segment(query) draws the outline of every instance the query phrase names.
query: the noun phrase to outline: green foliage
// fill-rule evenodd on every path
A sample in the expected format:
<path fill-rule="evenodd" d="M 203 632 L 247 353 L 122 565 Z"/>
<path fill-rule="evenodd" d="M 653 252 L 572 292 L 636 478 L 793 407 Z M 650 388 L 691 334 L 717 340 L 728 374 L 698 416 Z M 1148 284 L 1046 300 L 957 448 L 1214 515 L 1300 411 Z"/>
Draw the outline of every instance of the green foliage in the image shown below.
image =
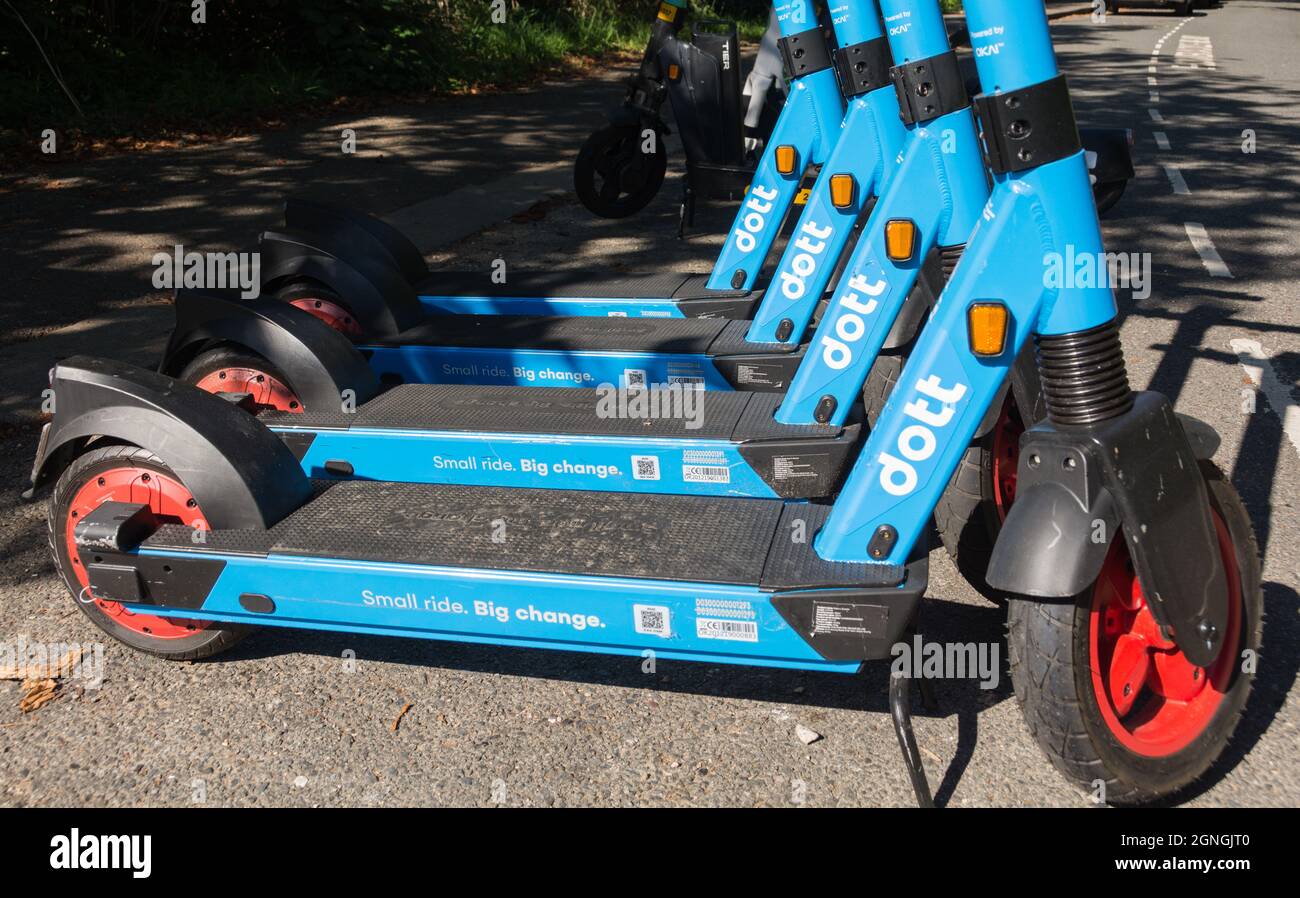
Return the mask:
<path fill-rule="evenodd" d="M 170 126 L 215 128 L 309 102 L 350 95 L 458 89 L 476 85 L 509 85 L 526 79 L 572 54 L 594 55 L 616 48 L 641 48 L 647 36 L 657 0 L 504 0 L 506 22 L 493 22 L 493 0 L 206 0 L 206 22 L 193 22 L 193 0 L 0 0 L 0 129 L 31 133 L 45 127 L 69 127 L 105 135 L 139 133 Z M 740 19 L 747 37 L 761 33 L 768 6 L 757 0 L 705 0 L 696 14 Z M 79 116 L 66 93 L 71 93 L 85 114 Z"/>

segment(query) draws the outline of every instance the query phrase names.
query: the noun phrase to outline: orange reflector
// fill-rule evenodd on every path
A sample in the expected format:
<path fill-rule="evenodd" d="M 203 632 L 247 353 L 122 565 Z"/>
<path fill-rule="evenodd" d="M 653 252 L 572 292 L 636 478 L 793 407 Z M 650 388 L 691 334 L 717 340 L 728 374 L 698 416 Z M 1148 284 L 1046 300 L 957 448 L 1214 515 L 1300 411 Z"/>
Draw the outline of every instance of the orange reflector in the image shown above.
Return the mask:
<path fill-rule="evenodd" d="M 678 12 L 677 8 L 670 4 L 666 3 L 660 3 L 657 17 L 661 20 L 671 23 L 675 20 Z"/>
<path fill-rule="evenodd" d="M 903 219 L 892 219 L 887 222 L 885 230 L 887 255 L 890 260 L 896 262 L 903 262 L 911 259 L 915 250 L 916 229 L 915 225 L 911 220 Z"/>
<path fill-rule="evenodd" d="M 846 209 L 853 205 L 857 183 L 851 174 L 833 174 L 830 180 L 830 188 L 832 203 L 837 209 Z"/>
<path fill-rule="evenodd" d="M 1004 304 L 996 302 L 975 302 L 968 309 L 969 344 L 973 353 L 979 356 L 1000 356 L 1004 351 L 1010 313 Z"/>
<path fill-rule="evenodd" d="M 668 79 L 675 82 L 680 78 L 680 68 L 677 64 L 673 63 L 669 65 L 668 72 Z"/>
<path fill-rule="evenodd" d="M 776 148 L 775 154 L 777 169 L 780 174 L 788 176 L 795 172 L 797 153 L 794 147 L 789 145 L 781 145 Z"/>

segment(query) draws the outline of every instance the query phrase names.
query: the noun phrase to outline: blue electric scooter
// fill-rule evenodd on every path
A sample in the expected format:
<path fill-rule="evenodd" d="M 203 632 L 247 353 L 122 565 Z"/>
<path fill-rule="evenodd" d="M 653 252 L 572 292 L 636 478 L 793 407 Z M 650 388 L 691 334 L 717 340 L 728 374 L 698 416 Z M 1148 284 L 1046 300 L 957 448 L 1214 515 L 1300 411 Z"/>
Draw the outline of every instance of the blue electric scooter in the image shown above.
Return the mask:
<path fill-rule="evenodd" d="M 832 416 L 823 408 L 789 412 L 789 396 L 686 389 L 674 382 L 675 392 L 628 395 L 626 378 L 611 378 L 601 389 L 402 384 L 384 390 L 360 353 L 319 322 L 312 322 L 320 351 L 280 377 L 298 390 L 294 411 L 265 414 L 264 421 L 291 443 L 310 477 L 759 497 L 816 498 L 833 492 L 860 441 L 860 420 L 848 421 L 852 397 Z M 870 218 L 868 243 L 906 227 L 906 253 L 892 256 L 899 296 L 877 319 L 892 325 L 923 263 L 942 244 L 942 253 L 954 260 L 989 194 L 965 87 L 960 81 L 945 103 L 900 122 L 895 87 L 870 87 L 890 78 L 889 48 L 870 2 L 859 2 L 868 15 L 836 17 L 842 35 L 852 36 L 851 57 L 865 61 L 855 84 L 869 89 L 853 102 L 824 178 L 832 185 L 809 204 L 780 278 L 778 315 L 751 323 L 751 329 L 774 328 L 773 343 L 805 330 L 828 272 L 817 267 L 817 255 L 837 258 L 843 246 L 831 234 L 845 234 L 861 213 L 862 198 L 888 184 L 885 196 L 900 210 L 911 192 L 935 197 L 919 226 L 911 220 Z M 931 44 L 896 37 L 894 51 L 906 58 L 954 60 L 940 20 Z M 835 296 L 850 305 L 866 270 L 860 243 L 850 262 L 851 275 Z M 836 374 L 845 367 L 832 353 L 799 354 L 800 366 Z M 225 366 L 197 381 L 232 396 L 247 378 L 220 378 L 230 370 Z M 884 334 L 864 351 L 865 363 L 848 371 L 860 394 L 872 358 L 884 342 Z M 628 420 L 627 406 L 654 403 L 653 415 Z M 904 321 L 904 340 L 919 326 L 919 313 Z M 201 296 L 192 302 L 212 309 L 220 303 Z M 938 140 L 955 140 L 946 156 L 939 152 Z M 295 354 L 281 351 L 270 356 L 297 361 Z M 924 170 L 911 160 L 936 159 Z M 911 180 L 892 178 L 897 167 Z M 261 390 L 274 390 L 279 376 Z"/>
<path fill-rule="evenodd" d="M 279 407 L 262 419 L 288 442 L 311 477 L 650 493 L 814 499 L 833 494 L 861 446 L 862 424 L 876 413 L 888 391 L 872 385 L 865 410 L 857 401 L 881 348 L 897 349 L 912 340 L 934 301 L 922 271 L 942 285 L 989 195 L 965 82 L 958 75 L 941 16 L 886 40 L 873 4 L 862 2 L 836 15 L 837 33 L 849 49 L 841 74 L 855 95 L 841 127 L 844 132 L 821 176 L 763 307 L 773 312 L 746 324 L 758 337 L 745 345 L 793 347 L 792 334 L 804 332 L 853 222 L 863 219 L 867 197 L 882 193 L 833 297 L 834 316 L 816 330 L 812 353 L 788 353 L 780 358 L 798 366 L 796 384 L 834 380 L 840 390 L 803 402 L 806 390 L 782 396 L 723 391 L 678 355 L 651 356 L 675 393 L 656 403 L 652 418 L 630 421 L 616 408 L 602 415 L 601 402 L 630 405 L 615 389 L 661 382 L 654 374 L 616 368 L 564 390 L 545 389 L 540 377 L 521 387 L 458 383 L 426 385 L 431 378 L 400 371 L 401 383 L 387 387 L 371 371 L 393 374 L 384 347 L 367 347 L 368 360 L 320 322 L 308 320 L 292 328 L 266 328 L 257 357 L 276 360 L 274 374 L 252 361 L 241 368 L 221 346 L 176 371 L 203 388 Z M 992 534 L 1013 498 L 1006 462 L 995 476 L 957 485 L 944 500 L 938 531 L 971 583 L 982 589 Z M 1014 440 L 1022 418 L 1037 420 L 1038 388 L 1023 363 L 1014 393 L 1009 386 L 979 430 L 967 466 L 983 470 L 983 456 Z M 945 73 L 926 105 L 899 107 L 915 89 L 907 73 L 929 69 Z M 237 301 L 182 295 L 177 308 L 199 310 L 211 320 L 221 308 L 244 309 Z M 524 369 L 515 359 L 481 359 L 459 367 L 501 378 Z M 168 357 L 185 357 L 180 345 L 204 345 L 214 332 L 181 330 L 189 344 L 174 339 Z M 286 319 L 296 312 L 264 301 L 266 315 Z M 743 369 L 753 383 L 756 360 L 748 354 Z M 710 388 L 702 396 L 681 391 L 700 384 Z M 887 266 L 890 290 L 876 283 Z M 890 48 L 903 64 L 890 71 Z"/>
<path fill-rule="evenodd" d="M 867 660 L 884 659 L 912 626 L 927 581 L 925 528 L 940 494 L 1032 335 L 1049 416 L 1024 435 L 1019 464 L 1019 494 L 997 541 L 989 578 L 1011 595 L 1009 642 L 1012 675 L 1032 733 L 1062 773 L 1114 803 L 1143 803 L 1179 793 L 1219 759 L 1245 704 L 1253 668 L 1237 661 L 1260 646 L 1262 601 L 1257 547 L 1241 500 L 1191 441 L 1164 396 L 1130 390 L 1120 347 L 1113 294 L 1098 286 L 1048 285 L 1046 258 L 1102 250 L 1101 235 L 1065 79 L 1057 73 L 1043 7 L 1037 0 L 971 0 L 966 8 L 984 93 L 975 99 L 995 188 L 960 261 L 919 336 L 881 417 L 833 503 L 357 481 L 314 487 L 282 440 L 232 404 L 158 374 L 86 358 L 60 363 L 51 374 L 57 405 L 35 461 L 34 487 L 58 477 L 50 503 L 51 542 L 60 571 L 85 614 L 125 644 L 166 657 L 196 659 L 227 649 L 252 626 L 280 626 L 853 673 Z M 891 710 L 919 804 L 933 803 L 909 717 L 907 676 L 891 676 Z M 935 0 L 882 0 L 891 34 L 920 30 L 923 48 L 939 12 Z M 921 78 L 915 96 L 928 97 L 938 81 Z"/>

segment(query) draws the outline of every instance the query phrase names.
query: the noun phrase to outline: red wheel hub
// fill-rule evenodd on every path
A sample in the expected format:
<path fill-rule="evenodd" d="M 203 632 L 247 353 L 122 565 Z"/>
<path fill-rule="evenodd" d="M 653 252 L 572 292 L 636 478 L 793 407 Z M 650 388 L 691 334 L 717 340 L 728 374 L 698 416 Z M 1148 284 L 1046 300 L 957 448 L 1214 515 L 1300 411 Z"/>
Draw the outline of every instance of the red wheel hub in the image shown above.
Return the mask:
<path fill-rule="evenodd" d="M 265 372 L 249 367 L 225 367 L 211 372 L 197 381 L 195 387 L 213 393 L 244 393 L 251 394 L 256 411 L 275 410 L 297 413 L 303 412 L 302 405 L 292 390 L 280 380 Z"/>
<path fill-rule="evenodd" d="M 359 338 L 362 334 L 361 326 L 345 307 L 329 299 L 308 297 L 291 300 L 290 304 L 313 315 L 350 338 Z"/>
<path fill-rule="evenodd" d="M 1229 615 L 1220 655 L 1208 669 L 1192 665 L 1174 643 L 1162 635 L 1133 570 L 1125 541 L 1117 534 L 1094 589 L 1089 632 L 1091 676 L 1102 718 L 1119 742 L 1136 753 L 1156 758 L 1175 754 L 1196 740 L 1207 729 L 1229 688 L 1241 632 L 1242 599 L 1239 574 L 1230 534 L 1216 511 L 1214 521 L 1229 588 Z"/>
<path fill-rule="evenodd" d="M 999 522 L 1004 522 L 1015 497 L 1016 492 L 1020 439 L 1025 429 L 1019 414 L 1009 396 L 1004 404 L 993 432 L 992 461 L 992 477 L 993 497 Z"/>
<path fill-rule="evenodd" d="M 207 522 L 189 491 L 174 478 L 143 467 L 125 466 L 102 472 L 83 485 L 74 496 L 68 509 L 65 525 L 65 544 L 76 580 L 82 586 L 78 601 L 95 603 L 108 617 L 127 629 L 154 638 L 164 640 L 182 638 L 210 626 L 208 621 L 166 618 L 130 612 L 121 604 L 95 598 L 90 594 L 87 574 L 75 549 L 74 530 L 77 523 L 103 502 L 114 501 L 148 505 L 154 513 L 167 522 L 203 529 L 207 529 Z"/>

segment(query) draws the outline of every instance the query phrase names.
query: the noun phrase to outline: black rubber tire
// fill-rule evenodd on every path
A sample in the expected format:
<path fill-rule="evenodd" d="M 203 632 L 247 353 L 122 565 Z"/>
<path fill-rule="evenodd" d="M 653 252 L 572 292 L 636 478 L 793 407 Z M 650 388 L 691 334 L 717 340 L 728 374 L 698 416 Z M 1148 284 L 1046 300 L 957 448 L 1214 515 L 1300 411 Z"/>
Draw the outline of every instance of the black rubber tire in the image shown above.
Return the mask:
<path fill-rule="evenodd" d="M 1129 750 L 1115 739 L 1100 716 L 1091 682 L 1088 648 L 1088 628 L 1091 588 L 1070 602 L 1058 603 L 1029 599 L 1013 599 L 1008 610 L 1008 650 L 1012 681 L 1028 727 L 1049 759 L 1065 776 L 1089 792 L 1096 780 L 1103 780 L 1108 804 L 1133 805 L 1174 798 L 1204 775 L 1219 758 L 1237 726 L 1252 686 L 1252 677 L 1235 665 L 1234 679 L 1204 734 L 1182 752 L 1163 758 L 1145 757 Z M 1259 552 L 1251 523 L 1240 497 L 1213 463 L 1201 463 L 1212 502 L 1231 534 L 1241 580 L 1243 608 L 1241 652 L 1249 649 L 1257 653 L 1262 640 L 1263 606 Z"/>
<path fill-rule="evenodd" d="M 641 210 L 652 201 L 663 184 L 667 167 L 667 153 L 660 134 L 656 138 L 656 153 L 644 154 L 640 152 L 641 128 L 628 125 L 609 125 L 591 134 L 581 148 L 574 166 L 574 185 L 578 198 L 587 209 L 598 216 L 615 219 L 627 217 Z M 620 175 L 616 181 L 602 173 L 601 169 L 624 172 L 634 160 L 643 160 L 644 167 L 640 177 Z"/>
<path fill-rule="evenodd" d="M 88 480 L 116 467 L 130 466 L 147 468 L 170 477 L 176 477 L 156 455 L 135 446 L 116 444 L 92 449 L 77 458 L 65 470 L 56 483 L 48 505 L 47 523 L 49 544 L 61 577 L 80 610 L 101 630 L 131 648 L 168 660 L 189 661 L 210 657 L 231 648 L 249 633 L 252 628 L 239 625 L 217 624 L 195 631 L 193 635 L 163 640 L 136 632 L 120 625 L 94 603 L 80 601 L 81 588 L 73 571 L 63 526 L 71 500 Z"/>
<path fill-rule="evenodd" d="M 245 348 L 232 344 L 217 344 L 204 350 L 194 357 L 181 371 L 176 380 L 193 385 L 212 372 L 225 368 L 238 367 L 253 368 L 275 378 L 292 390 L 293 386 L 277 367 L 264 357 Z"/>
<path fill-rule="evenodd" d="M 1100 183 L 1094 185 L 1094 195 L 1099 215 L 1104 215 L 1117 205 L 1124 193 L 1128 182 L 1124 181 Z"/>

